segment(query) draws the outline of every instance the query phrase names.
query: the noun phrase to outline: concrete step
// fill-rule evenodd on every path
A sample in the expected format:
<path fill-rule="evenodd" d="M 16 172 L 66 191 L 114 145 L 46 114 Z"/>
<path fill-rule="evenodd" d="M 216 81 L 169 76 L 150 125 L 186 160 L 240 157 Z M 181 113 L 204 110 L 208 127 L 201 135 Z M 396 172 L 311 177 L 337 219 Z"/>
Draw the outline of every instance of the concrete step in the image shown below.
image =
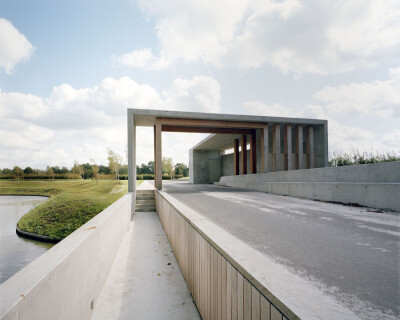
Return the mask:
<path fill-rule="evenodd" d="M 153 196 L 136 196 L 136 200 L 153 200 L 154 202 L 155 198 L 154 196 Z"/>
<path fill-rule="evenodd" d="M 139 195 L 154 195 L 154 190 L 136 190 L 136 194 Z"/>
<path fill-rule="evenodd" d="M 154 211 L 155 213 L 156 209 L 155 207 L 142 207 L 140 208 L 135 208 L 135 212 L 152 212 Z"/>
<path fill-rule="evenodd" d="M 155 202 L 154 199 L 150 200 L 152 199 L 148 200 L 147 199 L 145 200 L 141 200 L 137 199 L 136 201 L 136 205 L 146 205 L 155 206 Z"/>

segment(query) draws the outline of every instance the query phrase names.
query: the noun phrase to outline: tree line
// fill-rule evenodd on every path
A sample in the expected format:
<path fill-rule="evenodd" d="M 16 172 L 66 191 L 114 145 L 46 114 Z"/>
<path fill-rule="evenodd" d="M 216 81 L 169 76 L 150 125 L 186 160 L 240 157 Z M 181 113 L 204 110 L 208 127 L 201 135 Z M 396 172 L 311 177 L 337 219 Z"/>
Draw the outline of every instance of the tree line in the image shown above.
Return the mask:
<path fill-rule="evenodd" d="M 61 167 L 57 166 L 47 166 L 45 170 L 33 168 L 29 166 L 23 169 L 18 166 L 11 168 L 0 168 L 0 179 L 14 179 L 18 180 L 27 179 L 93 179 L 97 181 L 99 179 L 109 179 L 114 178 L 118 180 L 128 180 L 128 165 L 123 161 L 123 157 L 109 148 L 107 154 L 108 161 L 108 165 L 99 165 L 92 159 L 86 163 L 81 163 L 74 161 L 73 167 L 69 169 L 65 166 Z M 177 179 L 189 176 L 189 168 L 183 163 L 178 163 L 174 165 L 171 158 L 163 158 L 162 163 L 163 179 Z M 141 166 L 136 166 L 137 180 L 149 179 L 150 180 L 154 179 L 154 162 L 150 161 L 146 164 L 142 163 Z"/>

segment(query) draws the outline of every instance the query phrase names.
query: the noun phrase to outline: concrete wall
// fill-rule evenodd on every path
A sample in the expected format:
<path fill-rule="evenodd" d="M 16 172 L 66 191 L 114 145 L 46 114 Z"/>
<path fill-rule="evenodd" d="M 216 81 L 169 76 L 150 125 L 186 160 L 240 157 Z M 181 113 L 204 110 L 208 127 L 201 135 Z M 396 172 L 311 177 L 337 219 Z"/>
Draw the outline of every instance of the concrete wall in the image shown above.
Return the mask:
<path fill-rule="evenodd" d="M 121 241 L 129 225 L 131 217 L 131 207 L 132 193 L 128 193 L 41 256 L 5 282 L 0 285 L 0 319 L 38 319 L 42 320 L 83 319 L 89 319 L 94 305 L 95 305 L 119 247 Z"/>
<path fill-rule="evenodd" d="M 398 196 L 400 193 L 400 162 L 383 163 L 337 167 L 333 167 L 286 171 L 265 173 L 261 174 L 250 174 L 242 176 L 225 176 L 220 179 L 221 185 L 279 194 L 319 200 L 346 203 L 356 203 L 365 206 L 400 211 L 400 199 Z"/>
<path fill-rule="evenodd" d="M 222 167 L 220 157 L 220 152 L 215 150 L 194 150 L 190 150 L 189 175 L 189 182 L 197 184 L 202 184 L 213 183 L 218 181 L 222 175 Z"/>

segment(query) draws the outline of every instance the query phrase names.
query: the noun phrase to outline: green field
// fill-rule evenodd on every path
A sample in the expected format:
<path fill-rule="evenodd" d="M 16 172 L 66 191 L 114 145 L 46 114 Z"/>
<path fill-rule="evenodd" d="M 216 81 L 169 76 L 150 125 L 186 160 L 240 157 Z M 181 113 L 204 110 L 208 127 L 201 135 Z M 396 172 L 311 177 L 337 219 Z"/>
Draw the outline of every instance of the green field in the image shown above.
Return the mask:
<path fill-rule="evenodd" d="M 127 193 L 127 181 L 103 180 L 98 180 L 97 184 L 94 180 L 31 180 L 27 181 L 0 181 L 0 194 L 5 195 L 32 195 L 49 196 L 50 199 L 37 206 L 22 217 L 18 223 L 18 228 L 25 231 L 54 238 L 64 238 L 96 215 L 108 206 Z"/>

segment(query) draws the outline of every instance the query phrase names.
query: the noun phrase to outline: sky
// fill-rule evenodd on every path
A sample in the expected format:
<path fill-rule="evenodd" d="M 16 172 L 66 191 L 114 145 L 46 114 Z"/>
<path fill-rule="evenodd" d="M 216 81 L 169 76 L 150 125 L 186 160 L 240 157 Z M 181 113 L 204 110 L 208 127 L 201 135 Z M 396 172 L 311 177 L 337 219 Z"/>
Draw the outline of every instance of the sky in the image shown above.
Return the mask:
<path fill-rule="evenodd" d="M 107 164 L 107 147 L 125 156 L 127 147 L 126 108 L 134 108 L 328 119 L 330 153 L 359 151 L 374 152 L 400 152 L 400 0 L 336 0 L 332 1 L 270 0 L 82 0 L 78 1 L 0 0 L 0 169 L 13 166 L 43 168 L 48 165 L 72 167 L 74 160 L 84 164 L 92 159 L 101 164 Z M 163 156 L 172 157 L 174 162 L 188 163 L 188 150 L 206 135 L 163 133 Z M 139 127 L 137 133 L 137 163 L 146 163 L 153 158 L 153 129 Z"/>

